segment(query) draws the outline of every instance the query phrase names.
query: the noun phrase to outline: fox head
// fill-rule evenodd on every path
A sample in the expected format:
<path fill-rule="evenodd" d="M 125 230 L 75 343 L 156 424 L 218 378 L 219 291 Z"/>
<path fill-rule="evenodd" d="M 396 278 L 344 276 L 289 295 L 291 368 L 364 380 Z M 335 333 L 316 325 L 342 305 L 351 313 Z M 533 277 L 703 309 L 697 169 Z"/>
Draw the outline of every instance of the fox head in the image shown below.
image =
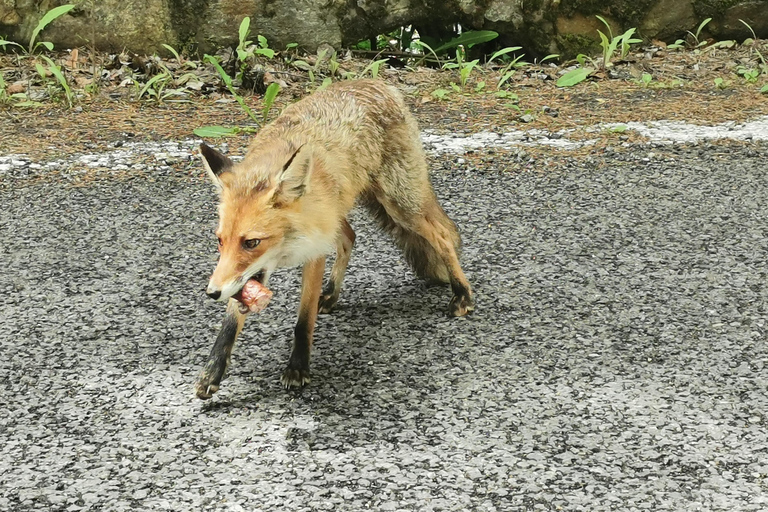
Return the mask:
<path fill-rule="evenodd" d="M 255 279 L 265 285 L 271 273 L 278 267 L 302 263 L 302 254 L 313 249 L 298 242 L 306 239 L 292 227 L 298 214 L 302 197 L 308 193 L 313 164 L 312 148 L 305 146 L 295 147 L 287 143 L 271 152 L 261 152 L 257 158 L 250 155 L 242 162 L 236 164 L 224 155 L 203 143 L 199 148 L 205 168 L 220 194 L 219 221 L 216 233 L 220 255 L 218 263 L 210 278 L 206 293 L 214 299 L 225 301 L 238 294 L 249 279 Z"/>

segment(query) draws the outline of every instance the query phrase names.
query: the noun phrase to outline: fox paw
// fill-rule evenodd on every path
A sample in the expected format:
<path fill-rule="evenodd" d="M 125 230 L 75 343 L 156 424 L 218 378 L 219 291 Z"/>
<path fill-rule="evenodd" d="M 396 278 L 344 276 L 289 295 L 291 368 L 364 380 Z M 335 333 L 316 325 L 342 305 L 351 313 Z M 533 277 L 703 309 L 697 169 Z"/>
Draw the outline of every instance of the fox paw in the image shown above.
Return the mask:
<path fill-rule="evenodd" d="M 449 309 L 451 316 L 459 317 L 466 315 L 474 310 L 474 298 L 470 295 L 454 295 L 449 305 Z"/>
<path fill-rule="evenodd" d="M 338 296 L 322 294 L 320 298 L 318 306 L 318 314 L 326 314 L 331 312 L 335 306 L 338 300 Z"/>
<path fill-rule="evenodd" d="M 197 397 L 203 400 L 207 400 L 211 398 L 219 389 L 219 385 L 211 383 L 208 379 L 202 378 L 198 380 L 195 386 L 195 391 Z"/>
<path fill-rule="evenodd" d="M 296 388 L 300 388 L 309 383 L 310 381 L 309 369 L 295 369 L 288 367 L 283 373 L 280 380 L 283 386 L 287 389 Z"/>

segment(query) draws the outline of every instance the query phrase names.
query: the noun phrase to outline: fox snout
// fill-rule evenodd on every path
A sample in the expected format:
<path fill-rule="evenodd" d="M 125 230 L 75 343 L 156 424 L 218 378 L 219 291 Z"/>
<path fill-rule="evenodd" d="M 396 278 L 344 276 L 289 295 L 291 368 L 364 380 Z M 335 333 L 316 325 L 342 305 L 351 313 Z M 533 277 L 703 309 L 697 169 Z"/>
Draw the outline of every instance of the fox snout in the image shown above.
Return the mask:
<path fill-rule="evenodd" d="M 225 301 L 237 293 L 242 286 L 238 279 L 233 279 L 229 282 L 223 285 L 217 284 L 212 275 L 205 291 L 206 295 L 215 300 L 220 301 Z"/>

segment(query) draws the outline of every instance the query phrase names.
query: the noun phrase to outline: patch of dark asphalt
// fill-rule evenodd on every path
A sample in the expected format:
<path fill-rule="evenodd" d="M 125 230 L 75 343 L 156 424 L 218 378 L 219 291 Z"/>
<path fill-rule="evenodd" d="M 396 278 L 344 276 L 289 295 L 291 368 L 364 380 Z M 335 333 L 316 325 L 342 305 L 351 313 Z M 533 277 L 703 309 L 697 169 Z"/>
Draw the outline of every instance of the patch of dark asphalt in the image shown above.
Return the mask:
<path fill-rule="evenodd" d="M 669 149 L 664 156 L 606 154 L 587 161 L 562 161 L 556 168 L 507 173 L 500 153 L 497 169 L 463 169 L 445 158 L 437 162 L 433 180 L 447 212 L 459 224 L 464 240 L 463 265 L 477 293 L 477 310 L 470 318 L 448 319 L 449 290 L 416 281 L 393 246 L 362 214 L 351 219 L 359 237 L 337 312 L 319 318 L 312 364 L 313 382 L 301 392 L 285 392 L 277 380 L 287 359 L 298 294 L 298 270 L 281 271 L 271 282 L 276 297 L 266 311 L 248 322 L 220 392 L 208 403 L 194 399 L 193 384 L 215 336 L 224 311 L 202 293 L 215 261 L 215 195 L 206 181 L 171 170 L 154 177 L 68 188 L 51 183 L 2 192 L 0 291 L 0 380 L 6 396 L 0 406 L 0 509 L 13 511 L 260 510 L 403 510 L 426 511 L 587 510 L 765 510 L 768 506 L 768 349 L 766 342 L 768 243 L 768 148 L 758 145 L 717 156 L 707 147 Z"/>

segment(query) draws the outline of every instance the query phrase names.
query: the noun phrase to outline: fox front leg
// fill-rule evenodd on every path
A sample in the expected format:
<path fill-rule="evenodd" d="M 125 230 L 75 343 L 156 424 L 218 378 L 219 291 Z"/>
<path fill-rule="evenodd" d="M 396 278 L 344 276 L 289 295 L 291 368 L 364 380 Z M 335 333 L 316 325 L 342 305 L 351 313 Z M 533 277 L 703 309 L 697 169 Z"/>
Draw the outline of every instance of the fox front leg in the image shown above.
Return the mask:
<path fill-rule="evenodd" d="M 240 313 L 238 303 L 235 299 L 230 299 L 227 308 L 227 312 L 218 335 L 210 353 L 208 361 L 201 371 L 195 387 L 197 397 L 204 400 L 211 398 L 218 389 L 227 369 L 236 338 L 242 329 L 246 315 Z"/>
<path fill-rule="evenodd" d="M 294 332 L 294 342 L 288 365 L 281 378 L 281 382 L 286 388 L 301 387 L 310 382 L 309 365 L 313 334 L 318 311 L 318 303 L 320 295 L 325 264 L 325 257 L 320 257 L 305 264 L 303 268 L 300 306 L 298 320 Z"/>

